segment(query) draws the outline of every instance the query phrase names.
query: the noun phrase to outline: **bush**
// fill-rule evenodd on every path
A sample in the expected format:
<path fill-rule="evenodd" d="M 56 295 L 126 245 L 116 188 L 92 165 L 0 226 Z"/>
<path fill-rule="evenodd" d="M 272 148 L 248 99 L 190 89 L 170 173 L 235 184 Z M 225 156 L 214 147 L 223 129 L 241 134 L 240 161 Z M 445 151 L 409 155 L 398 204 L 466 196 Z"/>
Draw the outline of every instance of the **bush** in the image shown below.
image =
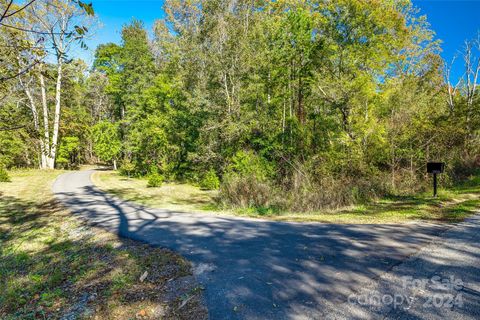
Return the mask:
<path fill-rule="evenodd" d="M 8 173 L 5 168 L 0 166 L 0 182 L 11 182 L 11 180 L 8 174 Z"/>
<path fill-rule="evenodd" d="M 213 169 L 210 169 L 205 175 L 201 181 L 200 182 L 200 187 L 205 190 L 215 190 L 219 188 L 220 182 L 218 177 Z"/>
<path fill-rule="evenodd" d="M 240 208 L 268 208 L 276 202 L 276 196 L 270 180 L 273 172 L 273 166 L 261 157 L 251 151 L 238 151 L 232 158 L 226 170 L 220 189 L 220 198 L 223 203 L 228 206 Z"/>
<path fill-rule="evenodd" d="M 266 182 L 260 180 L 252 174 L 242 176 L 235 174 L 229 174 L 224 177 L 220 190 L 220 197 L 225 204 L 232 207 L 249 208 L 269 207 L 274 200 L 275 196 L 272 187 Z"/>
<path fill-rule="evenodd" d="M 157 173 L 151 173 L 148 178 L 147 187 L 151 188 L 160 187 L 162 186 L 163 180 L 163 176 Z"/>
<path fill-rule="evenodd" d="M 129 160 L 127 159 L 128 160 L 124 160 L 121 166 L 120 170 L 120 174 L 126 176 L 130 177 L 132 173 L 133 173 L 135 169 L 135 165 Z"/>
<path fill-rule="evenodd" d="M 312 178 L 310 175 L 306 176 L 299 173 L 294 173 L 284 184 L 282 192 L 283 196 L 280 201 L 282 202 L 281 206 L 289 210 L 299 212 L 307 212 L 330 208 L 336 208 L 352 204 L 354 201 L 354 195 L 357 191 L 348 179 L 338 177 L 326 176 L 316 179 Z"/>
<path fill-rule="evenodd" d="M 336 209 L 356 204 L 369 202 L 383 196 L 388 193 L 387 187 L 390 182 L 386 178 L 384 174 L 372 172 L 370 177 L 360 176 L 354 177 L 343 174 L 332 175 L 326 174 L 321 175 L 312 173 L 304 168 L 302 168 L 302 173 L 296 172 L 283 183 L 282 198 L 282 207 L 292 211 L 308 212 L 326 209 Z"/>

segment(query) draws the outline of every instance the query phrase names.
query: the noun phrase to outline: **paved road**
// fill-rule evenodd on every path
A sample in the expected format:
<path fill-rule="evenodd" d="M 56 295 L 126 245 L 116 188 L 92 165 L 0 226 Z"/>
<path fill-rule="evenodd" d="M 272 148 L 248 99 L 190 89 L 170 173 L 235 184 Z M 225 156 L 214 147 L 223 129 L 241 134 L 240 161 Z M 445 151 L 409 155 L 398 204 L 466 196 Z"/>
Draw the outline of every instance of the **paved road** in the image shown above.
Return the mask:
<path fill-rule="evenodd" d="M 403 309 L 384 306 L 376 309 L 357 301 L 366 291 L 392 295 L 399 290 L 398 282 L 406 275 L 418 279 L 438 273 L 442 277 L 449 275 L 464 276 L 468 286 L 462 287 L 463 307 L 457 306 L 449 311 L 463 319 L 475 318 L 475 303 L 479 303 L 480 250 L 478 246 L 480 234 L 479 222 L 446 230 L 444 226 L 426 223 L 415 223 L 399 225 L 352 225 L 274 222 L 152 209 L 126 202 L 98 190 L 90 180 L 91 171 L 78 171 L 60 176 L 53 186 L 54 193 L 74 213 L 86 219 L 91 223 L 117 233 L 121 236 L 176 250 L 192 262 L 199 280 L 205 287 L 205 296 L 211 319 L 321 319 L 330 318 L 361 319 L 397 317 L 424 318 L 423 305 L 410 304 Z M 437 236 L 442 234 L 448 238 L 458 237 L 458 242 L 447 249 Z M 476 237 L 469 246 L 464 242 L 476 232 Z M 435 318 L 434 311 L 427 316 Z M 441 319 L 442 311 L 436 314 Z"/>
<path fill-rule="evenodd" d="M 423 248 L 418 252 L 379 277 L 368 282 L 345 302 L 339 305 L 328 305 L 324 311 L 330 319 L 476 319 L 480 319 L 480 215 L 476 215 L 446 231 L 436 242 Z"/>

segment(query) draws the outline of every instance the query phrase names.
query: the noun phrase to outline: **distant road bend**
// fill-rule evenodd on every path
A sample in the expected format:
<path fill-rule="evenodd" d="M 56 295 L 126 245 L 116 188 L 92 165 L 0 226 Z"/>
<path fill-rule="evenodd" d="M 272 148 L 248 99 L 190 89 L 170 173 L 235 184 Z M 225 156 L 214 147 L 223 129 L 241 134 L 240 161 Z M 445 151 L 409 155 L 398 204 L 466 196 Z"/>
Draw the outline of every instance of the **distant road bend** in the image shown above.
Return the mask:
<path fill-rule="evenodd" d="M 92 184 L 90 177 L 94 171 L 77 171 L 61 175 L 52 187 L 57 198 L 75 214 L 98 226 L 119 234 L 123 237 L 144 241 L 153 245 L 171 248 L 184 256 L 194 264 L 198 279 L 205 287 L 205 295 L 211 319 L 446 319 L 480 319 L 480 219 L 476 216 L 450 229 L 439 224 L 421 223 L 378 225 L 356 225 L 276 222 L 194 213 L 186 213 L 157 209 L 151 209 L 125 201 L 101 191 Z M 445 293 L 461 294 L 462 305 L 428 304 L 428 299 L 437 292 L 404 286 L 404 279 L 431 279 L 434 275 L 444 279 L 455 277 L 462 279 L 462 285 Z M 398 306 L 384 303 L 379 307 L 358 302 L 360 298 L 376 295 L 385 296 L 403 295 L 413 297 L 409 303 Z"/>

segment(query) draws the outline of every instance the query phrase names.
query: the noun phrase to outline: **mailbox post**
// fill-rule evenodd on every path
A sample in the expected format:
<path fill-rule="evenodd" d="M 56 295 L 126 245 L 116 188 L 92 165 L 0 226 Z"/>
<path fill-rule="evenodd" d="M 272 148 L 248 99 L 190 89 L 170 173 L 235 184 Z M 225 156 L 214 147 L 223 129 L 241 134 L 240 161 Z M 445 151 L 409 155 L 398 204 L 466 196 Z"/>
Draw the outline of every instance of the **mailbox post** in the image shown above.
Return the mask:
<path fill-rule="evenodd" d="M 427 173 L 433 174 L 433 196 L 436 197 L 437 197 L 437 174 L 440 174 L 444 172 L 444 170 L 445 164 L 440 162 L 428 162 L 427 165 Z"/>

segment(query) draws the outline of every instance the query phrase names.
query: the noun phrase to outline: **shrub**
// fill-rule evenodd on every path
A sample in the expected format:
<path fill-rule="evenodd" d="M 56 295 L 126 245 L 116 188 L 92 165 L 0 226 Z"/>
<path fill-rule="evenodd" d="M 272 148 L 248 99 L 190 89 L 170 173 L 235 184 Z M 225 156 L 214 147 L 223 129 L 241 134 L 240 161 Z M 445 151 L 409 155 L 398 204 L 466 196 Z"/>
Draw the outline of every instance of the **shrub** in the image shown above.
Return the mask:
<path fill-rule="evenodd" d="M 128 159 L 127 159 L 123 161 L 123 162 L 120 169 L 120 174 L 126 176 L 130 177 L 132 173 L 133 173 L 135 169 L 135 165 Z"/>
<path fill-rule="evenodd" d="M 155 172 L 155 173 L 150 174 L 148 178 L 147 187 L 151 188 L 160 187 L 162 187 L 161 186 L 163 182 L 163 176 Z"/>
<path fill-rule="evenodd" d="M 310 176 L 305 176 L 299 173 L 294 173 L 290 179 L 291 181 L 283 188 L 282 206 L 292 211 L 305 212 L 328 208 L 336 208 L 351 204 L 354 201 L 353 198 L 354 189 L 348 180 L 337 177 L 325 176 L 315 180 Z"/>
<path fill-rule="evenodd" d="M 200 182 L 200 187 L 205 190 L 215 190 L 219 188 L 220 182 L 218 177 L 213 169 L 210 169 L 205 175 L 201 181 Z"/>
<path fill-rule="evenodd" d="M 0 182 L 11 182 L 11 180 L 8 174 L 8 173 L 4 167 L 0 166 Z"/>
<path fill-rule="evenodd" d="M 229 206 L 244 208 L 261 207 L 269 207 L 275 196 L 272 187 L 266 182 L 260 180 L 252 174 L 242 176 L 235 174 L 227 174 L 224 178 L 220 188 L 220 197 L 224 203 Z"/>
<path fill-rule="evenodd" d="M 267 208 L 276 202 L 276 196 L 270 180 L 273 170 L 272 165 L 264 159 L 251 151 L 238 151 L 232 158 L 226 170 L 220 189 L 220 198 L 223 203 L 228 206 L 240 208 Z"/>

